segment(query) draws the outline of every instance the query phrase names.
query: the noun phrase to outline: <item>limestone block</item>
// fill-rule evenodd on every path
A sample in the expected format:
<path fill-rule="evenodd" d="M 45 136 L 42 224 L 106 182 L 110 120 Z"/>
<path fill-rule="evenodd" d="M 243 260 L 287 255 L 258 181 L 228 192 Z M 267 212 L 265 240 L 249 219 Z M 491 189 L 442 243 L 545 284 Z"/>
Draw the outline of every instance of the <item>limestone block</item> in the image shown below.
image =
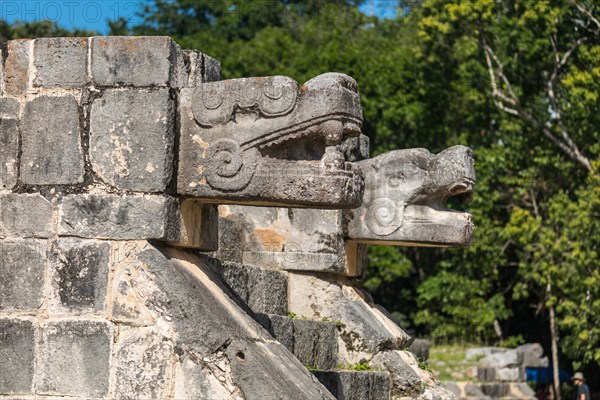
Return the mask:
<path fill-rule="evenodd" d="M 118 398 L 129 399 L 164 399 L 169 397 L 169 387 L 171 371 L 170 361 L 174 356 L 173 343 L 162 335 L 156 327 L 131 327 L 123 326 L 119 332 L 119 339 L 115 346 L 115 356 L 112 361 L 113 368 L 115 375 L 115 392 Z"/>
<path fill-rule="evenodd" d="M 12 40 L 7 42 L 7 50 L 8 54 L 5 61 L 4 70 L 6 84 L 5 88 L 8 95 L 17 96 L 23 95 L 28 91 L 30 52 L 30 47 L 33 43 L 33 41 L 29 39 L 21 39 L 17 40 Z"/>
<path fill-rule="evenodd" d="M 52 88 L 56 87 L 65 88 L 76 88 L 84 86 L 87 82 L 88 42 L 88 38 L 40 38 L 35 40 L 34 47 L 34 64 L 36 68 L 36 72 L 33 82 L 34 86 L 46 88 Z"/>
<path fill-rule="evenodd" d="M 335 399 L 324 387 L 319 384 L 317 379 L 304 368 L 298 360 L 289 357 L 286 349 L 280 344 L 275 342 L 265 343 L 234 340 L 227 349 L 226 353 L 231 363 L 233 380 L 247 399 L 263 399 L 274 400 L 283 398 L 312 400 L 317 399 Z M 296 371 L 296 375 L 289 374 L 290 369 Z M 270 363 L 263 363 L 267 358 Z"/>
<path fill-rule="evenodd" d="M 256 267 L 231 263 L 223 263 L 221 268 L 216 269 L 227 283 L 254 312 L 259 313 L 276 314 L 285 315 L 287 312 L 287 279 L 284 273 L 274 271 L 266 270 Z"/>
<path fill-rule="evenodd" d="M 7 394 L 16 393 L 21 394 L 28 393 L 32 393 L 32 388 L 34 372 L 35 330 L 33 323 L 27 320 L 2 318 L 0 321 L 0 364 L 2 373 L 0 373 L 0 394 Z"/>
<path fill-rule="evenodd" d="M 181 143 L 179 150 L 178 193 L 221 204 L 236 203 L 251 205 L 287 205 L 320 208 L 351 208 L 360 205 L 362 193 L 362 176 L 354 164 L 346 162 L 343 155 L 336 147 L 345 136 L 358 136 L 362 122 L 362 111 L 355 81 L 348 76 L 332 73 L 319 76 L 301 86 L 290 78 L 280 76 L 259 78 L 249 78 L 203 83 L 195 88 L 181 89 L 179 101 Z"/>
<path fill-rule="evenodd" d="M 221 62 L 207 55 L 203 55 L 203 69 L 204 73 L 202 77 L 202 82 L 208 82 L 219 81 L 221 78 Z"/>
<path fill-rule="evenodd" d="M 293 319 L 294 335 L 294 346 L 293 353 L 304 365 L 320 369 L 331 369 L 336 368 L 338 361 L 338 333 L 335 323 L 298 319 Z"/>
<path fill-rule="evenodd" d="M 44 300 L 44 284 L 48 254 L 47 242 L 41 240 L 15 239 L 0 241 L 0 311 L 7 312 L 26 311 L 33 312 L 40 308 Z"/>
<path fill-rule="evenodd" d="M 390 373 L 392 380 L 392 395 L 398 397 L 405 396 L 416 397 L 415 394 L 421 393 L 422 387 L 422 379 L 409 364 L 406 356 L 402 354 L 404 351 L 388 351 L 380 352 L 373 357 L 370 364 L 372 367 L 384 369 Z"/>
<path fill-rule="evenodd" d="M 466 350 L 465 357 L 466 360 L 472 360 L 481 359 L 486 357 L 491 354 L 504 351 L 505 349 L 498 347 L 479 347 L 475 348 L 471 348 Z"/>
<path fill-rule="evenodd" d="M 64 197 L 59 207 L 59 222 L 58 231 L 60 236 L 73 236 L 86 238 L 131 240 L 142 239 L 171 239 L 178 231 L 177 200 L 171 197 L 155 195 L 122 196 L 105 194 L 107 195 L 69 195 Z"/>
<path fill-rule="evenodd" d="M 317 378 L 337 399 L 352 400 L 386 400 L 391 398 L 391 381 L 389 372 L 371 371 L 314 371 L 313 373 Z"/>
<path fill-rule="evenodd" d="M 51 294 L 48 307 L 50 315 L 72 314 L 86 312 L 100 312 L 106 308 L 106 293 L 108 282 L 108 275 L 110 259 L 110 243 L 97 241 L 74 239 L 68 239 L 59 239 L 53 251 L 51 274 Z"/>
<path fill-rule="evenodd" d="M 223 369 L 218 367 L 214 368 L 210 368 L 206 362 L 190 357 L 185 357 L 175 365 L 175 388 L 174 399 L 234 399 L 241 398 L 239 390 L 234 382 L 227 382 L 231 380 L 230 373 L 230 369 L 225 359 L 218 363 Z"/>
<path fill-rule="evenodd" d="M 545 368 L 549 366 L 549 362 L 548 357 L 543 356 L 544 351 L 542 346 L 538 343 L 527 343 L 516 348 L 517 352 L 522 353 L 523 355 L 523 367 Z"/>
<path fill-rule="evenodd" d="M 474 162 L 472 150 L 464 146 L 453 146 L 434 156 L 425 149 L 410 149 L 393 151 L 358 163 L 365 176 L 365 194 L 362 206 L 354 211 L 347 211 L 351 216 L 348 225 L 348 239 L 368 244 L 451 246 L 468 246 L 471 242 L 473 231 L 472 217 L 469 213 L 453 211 L 446 207 L 445 201 L 450 197 L 456 197 L 466 205 L 470 202 L 475 179 Z"/>
<path fill-rule="evenodd" d="M 33 185 L 74 184 L 83 182 L 84 168 L 84 163 L 81 145 L 79 111 L 76 99 L 71 96 L 52 97 L 48 96 L 40 96 L 28 102 L 25 106 L 24 114 L 21 125 L 22 139 L 21 179 L 24 183 Z"/>
<path fill-rule="evenodd" d="M 44 238 L 48 238 L 54 234 L 53 208 L 52 204 L 39 194 L 2 194 L 0 197 L 0 237 Z"/>
<path fill-rule="evenodd" d="M 20 104 L 16 99 L 12 98 L 0 97 L 0 118 L 18 118 L 20 109 Z"/>
<path fill-rule="evenodd" d="M 93 37 L 91 47 L 91 68 L 93 81 L 96 85 L 105 87 L 120 86 L 148 87 L 155 86 L 169 86 L 172 72 L 171 59 L 173 47 L 177 46 L 170 37 Z"/>
<path fill-rule="evenodd" d="M 340 335 L 345 351 L 349 353 L 348 358 L 357 360 L 363 357 L 377 353 L 381 349 L 402 349 L 410 345 L 412 338 L 395 324 L 387 312 L 382 308 L 373 304 L 371 299 L 360 290 L 329 277 L 321 277 L 307 274 L 292 273 L 288 275 L 289 285 L 289 293 L 288 306 L 290 311 L 300 315 L 304 315 L 312 319 L 321 319 L 325 317 L 332 321 L 339 321 L 344 325 L 340 330 Z"/>
<path fill-rule="evenodd" d="M 279 315 L 274 315 L 266 315 L 268 321 L 266 326 L 263 325 L 272 335 L 275 338 L 290 351 L 294 353 L 294 344 L 295 340 L 294 333 L 294 323 L 293 319 L 287 316 Z"/>
<path fill-rule="evenodd" d="M 270 314 L 259 314 L 263 327 L 269 331 L 274 338 L 292 352 L 301 363 L 306 366 L 315 369 L 332 369 L 337 367 L 338 359 L 338 335 L 335 323 L 330 322 L 291 318 L 286 316 Z"/>
<path fill-rule="evenodd" d="M 317 271 L 354 276 L 360 275 L 362 271 L 362 257 L 348 258 L 346 254 L 355 255 L 353 251 L 347 252 L 343 236 L 345 222 L 342 212 L 338 210 L 292 209 L 239 206 L 220 206 L 221 228 L 219 232 L 219 249 L 216 255 L 221 259 L 272 269 L 282 269 L 292 271 Z"/>
<path fill-rule="evenodd" d="M 479 361 L 478 366 L 486 367 L 501 368 L 505 367 L 518 366 L 523 363 L 523 353 L 515 349 L 506 349 L 501 352 L 496 352 L 489 355 L 485 357 Z"/>
<path fill-rule="evenodd" d="M 109 363 L 112 334 L 110 324 L 102 321 L 90 321 L 62 320 L 55 322 L 48 322 L 42 325 L 42 332 L 37 371 L 37 393 L 83 397 L 101 397 L 107 395 L 109 383 Z"/>
<path fill-rule="evenodd" d="M 104 181 L 120 189 L 143 192 L 163 192 L 172 179 L 173 169 L 174 125 L 175 121 L 174 108 L 168 89 L 157 90 L 130 90 L 126 91 L 110 90 L 103 93 L 101 97 L 95 100 L 92 105 L 90 127 L 90 158 L 93 169 Z"/>
<path fill-rule="evenodd" d="M 18 123 L 16 119 L 11 119 L 3 118 L 0 114 L 0 190 L 10 190 L 14 188 L 17 182 L 18 160 Z M 3 105 L 0 99 L 0 107 Z"/>
<path fill-rule="evenodd" d="M 175 221 L 170 221 L 173 227 L 169 236 L 166 241 L 172 246 L 184 248 L 190 248 L 205 251 L 215 251 L 218 247 L 218 210 L 216 205 L 203 203 L 194 199 L 179 199 L 178 210 Z"/>

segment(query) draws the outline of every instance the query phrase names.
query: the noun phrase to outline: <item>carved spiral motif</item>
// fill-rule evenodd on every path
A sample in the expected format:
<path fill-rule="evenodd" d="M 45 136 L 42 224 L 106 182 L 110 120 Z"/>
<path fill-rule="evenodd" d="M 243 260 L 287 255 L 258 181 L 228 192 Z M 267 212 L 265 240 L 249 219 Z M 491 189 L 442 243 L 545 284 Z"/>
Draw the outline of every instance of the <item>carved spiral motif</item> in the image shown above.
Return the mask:
<path fill-rule="evenodd" d="M 217 141 L 207 149 L 206 158 L 206 168 L 205 175 L 207 181 L 212 188 L 224 191 L 230 191 L 239 190 L 245 187 L 251 181 L 254 171 L 254 164 L 246 165 L 243 155 L 237 143 L 228 139 L 222 139 Z"/>
<path fill-rule="evenodd" d="M 375 234 L 381 236 L 387 236 L 399 229 L 402 224 L 404 211 L 404 205 L 400 204 L 398 205 L 388 198 L 377 198 L 368 207 L 366 218 L 366 222 L 369 229 Z"/>

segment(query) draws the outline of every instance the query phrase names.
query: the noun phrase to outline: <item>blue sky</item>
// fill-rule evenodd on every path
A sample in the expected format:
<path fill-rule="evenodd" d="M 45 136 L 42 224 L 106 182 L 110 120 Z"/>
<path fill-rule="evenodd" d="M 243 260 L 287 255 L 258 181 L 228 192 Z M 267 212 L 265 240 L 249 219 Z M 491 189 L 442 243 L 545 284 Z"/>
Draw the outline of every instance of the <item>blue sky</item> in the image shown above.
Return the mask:
<path fill-rule="evenodd" d="M 152 0 L 0 0 L 0 18 L 12 23 L 17 20 L 32 22 L 47 19 L 57 22 L 61 26 L 68 29 L 76 28 L 94 30 L 102 34 L 108 33 L 107 20 L 115 20 L 121 17 L 128 19 L 132 25 L 141 22 L 137 16 L 144 3 L 152 3 Z M 393 18 L 396 14 L 397 0 L 366 0 L 361 9 L 365 14 Z"/>

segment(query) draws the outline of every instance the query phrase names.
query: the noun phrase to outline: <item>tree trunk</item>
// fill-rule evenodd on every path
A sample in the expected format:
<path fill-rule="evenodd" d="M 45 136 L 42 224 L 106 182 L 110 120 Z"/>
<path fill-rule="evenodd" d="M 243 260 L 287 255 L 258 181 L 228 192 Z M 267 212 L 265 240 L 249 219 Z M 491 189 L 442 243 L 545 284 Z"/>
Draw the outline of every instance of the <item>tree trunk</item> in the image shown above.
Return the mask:
<path fill-rule="evenodd" d="M 558 345 L 558 333 L 556 328 L 555 319 L 555 313 L 554 306 L 550 306 L 549 309 L 550 322 L 551 344 L 552 357 L 553 371 L 553 377 L 555 397 L 556 400 L 561 400 L 561 395 L 559 375 Z"/>

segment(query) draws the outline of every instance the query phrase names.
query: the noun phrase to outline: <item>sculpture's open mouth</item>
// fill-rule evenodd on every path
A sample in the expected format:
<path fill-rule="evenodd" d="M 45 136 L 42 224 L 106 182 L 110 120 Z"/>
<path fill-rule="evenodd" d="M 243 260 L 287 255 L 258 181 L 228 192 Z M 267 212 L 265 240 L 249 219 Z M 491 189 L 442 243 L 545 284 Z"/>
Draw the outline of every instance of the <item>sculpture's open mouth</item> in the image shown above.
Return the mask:
<path fill-rule="evenodd" d="M 248 78 L 203 84 L 192 93 L 182 91 L 182 119 L 188 118 L 182 137 L 178 186 L 179 193 L 209 200 L 218 199 L 220 203 L 284 206 L 291 204 L 319 208 L 354 208 L 361 204 L 364 184 L 360 168 L 346 160 L 337 147 L 344 139 L 360 135 L 362 123 L 362 110 L 355 80 L 343 74 L 330 73 L 318 76 L 301 86 L 288 77 Z M 190 110 L 196 124 L 189 124 Z"/>
<path fill-rule="evenodd" d="M 439 246 L 468 246 L 472 240 L 473 230 L 472 216 L 464 209 L 472 200 L 475 181 L 474 162 L 472 150 L 464 146 L 454 146 L 434 156 L 425 149 L 411 149 L 394 151 L 375 158 L 362 161 L 358 164 L 365 170 L 366 182 L 364 203 L 359 209 L 352 211 L 353 217 L 349 225 L 349 239 L 372 244 Z"/>

